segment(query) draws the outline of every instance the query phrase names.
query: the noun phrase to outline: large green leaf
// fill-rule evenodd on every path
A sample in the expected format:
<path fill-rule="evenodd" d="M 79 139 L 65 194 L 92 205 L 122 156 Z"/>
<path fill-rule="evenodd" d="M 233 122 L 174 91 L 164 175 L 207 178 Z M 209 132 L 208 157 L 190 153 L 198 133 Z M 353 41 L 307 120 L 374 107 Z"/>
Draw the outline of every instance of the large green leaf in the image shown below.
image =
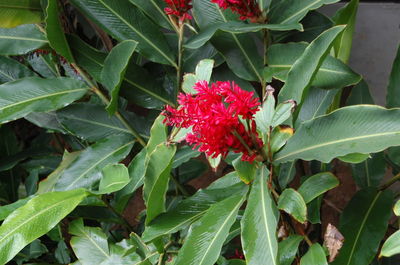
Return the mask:
<path fill-rule="evenodd" d="M 364 188 L 372 186 L 377 187 L 385 175 L 386 169 L 386 163 L 383 152 L 380 153 L 372 154 L 371 158 L 369 158 L 362 162 L 357 164 L 352 164 L 353 173 L 353 177 L 359 188 Z"/>
<path fill-rule="evenodd" d="M 174 27 L 171 21 L 168 17 L 164 11 L 164 9 L 166 5 L 164 1 L 154 0 L 128 0 L 132 3 L 139 8 L 150 18 L 156 23 L 160 24 L 159 25 L 168 29 L 173 29 Z"/>
<path fill-rule="evenodd" d="M 396 57 L 393 63 L 392 70 L 390 75 L 389 84 L 387 88 L 386 104 L 387 108 L 400 107 L 400 101 L 399 97 L 400 93 L 400 46 L 399 44 Z"/>
<path fill-rule="evenodd" d="M 42 11 L 40 3 L 40 0 L 12 0 L 14 1 L 6 0 L 0 0 L 0 24 L 1 28 L 12 28 L 18 26 L 22 24 L 27 24 L 40 23 L 42 19 Z"/>
<path fill-rule="evenodd" d="M 146 108 L 160 108 L 166 104 L 170 105 L 174 105 L 170 98 L 162 87 L 162 85 L 155 81 L 155 77 L 151 75 L 143 68 L 133 63 L 130 63 L 126 71 L 122 87 L 122 94 L 126 94 L 135 103 Z M 104 62 L 106 58 L 106 54 L 95 49 L 76 37 L 72 36 L 69 39 L 72 50 L 78 64 L 90 74 L 96 81 L 101 82 L 101 73 L 104 66 Z"/>
<path fill-rule="evenodd" d="M 309 45 L 304 51 L 302 55 L 298 58 L 289 71 L 287 79 L 279 94 L 279 101 L 282 102 L 288 100 L 294 100 L 298 103 L 302 101 L 303 92 L 310 86 L 322 63 L 328 54 L 331 47 L 338 34 L 344 30 L 345 26 L 336 26 L 324 32 L 313 41 Z"/>
<path fill-rule="evenodd" d="M 26 77 L 34 76 L 37 75 L 24 65 L 15 60 L 12 59 L 4 56 L 0 56 L 0 84 L 17 80 Z"/>
<path fill-rule="evenodd" d="M 86 192 L 82 189 L 59 192 L 52 192 L 36 196 L 23 206 L 14 211 L 11 215 L 9 215 L 0 227 L 0 264 L 5 264 L 11 259 L 22 249 L 28 244 L 37 238 L 43 235 L 49 231 L 56 225 L 80 203 L 86 196 Z"/>
<path fill-rule="evenodd" d="M 250 163 L 247 161 L 242 161 L 241 156 L 240 156 L 233 160 L 232 164 L 234 167 L 241 180 L 247 184 L 248 184 L 253 181 L 255 177 L 257 169 L 257 164 L 255 163 Z"/>
<path fill-rule="evenodd" d="M 119 119 L 114 116 L 109 116 L 102 105 L 86 103 L 76 103 L 69 106 L 56 112 L 57 119 L 67 131 L 81 138 L 91 141 L 96 141 L 115 135 L 132 135 L 131 131 L 127 129 L 123 123 Z M 144 129 L 136 126 L 133 127 L 137 128 L 142 137 L 147 137 L 141 129 Z"/>
<path fill-rule="evenodd" d="M 180 250 L 175 264 L 196 265 L 213 265 L 217 260 L 224 242 L 228 235 L 230 228 L 234 222 L 239 209 L 245 199 L 245 192 L 241 192 L 213 205 L 204 216 L 191 226 L 190 231 L 183 246 Z"/>
<path fill-rule="evenodd" d="M 266 264 L 276 265 L 277 264 L 278 243 L 276 233 L 279 216 L 279 213 L 274 201 L 272 200 L 270 192 L 267 186 L 269 172 L 265 166 L 259 170 L 251 189 L 244 215 L 241 221 L 241 234 L 242 244 L 247 264 L 251 265 Z"/>
<path fill-rule="evenodd" d="M 328 265 L 326 258 L 326 256 L 323 248 L 317 243 L 315 244 L 313 244 L 308 251 L 302 258 L 300 262 L 300 265 Z"/>
<path fill-rule="evenodd" d="M 106 194 L 115 192 L 120 190 L 126 186 L 129 182 L 129 174 L 128 170 L 125 165 L 121 164 L 111 164 L 102 169 L 102 177 L 99 184 L 99 189 L 98 193 L 102 194 Z"/>
<path fill-rule="evenodd" d="M 291 265 L 295 257 L 298 250 L 298 248 L 300 244 L 303 239 L 303 237 L 298 235 L 292 235 L 285 239 L 280 242 L 279 241 L 278 250 L 278 257 L 279 263 L 277 264 L 284 265 Z"/>
<path fill-rule="evenodd" d="M 332 89 L 328 90 L 322 89 L 315 87 L 311 87 L 302 105 L 296 120 L 295 128 L 298 128 L 302 122 L 313 119 L 319 116 L 326 114 L 334 99 L 339 90 L 340 89 Z"/>
<path fill-rule="evenodd" d="M 353 153 L 370 153 L 382 151 L 388 147 L 399 145 L 400 133 L 400 124 L 397 123 L 397 118 L 400 113 L 399 109 L 388 110 L 379 106 L 367 105 L 357 105 L 339 109 L 325 116 L 321 116 L 309 121 L 304 122 L 296 132 L 289 140 L 284 148 L 275 156 L 275 163 L 282 163 L 296 159 L 311 160 L 318 160 L 324 162 L 330 162 L 333 158 Z"/>
<path fill-rule="evenodd" d="M 310 10 L 315 10 L 323 5 L 330 4 L 340 1 L 338 0 L 304 0 L 300 1 L 296 0 L 283 0 L 275 2 L 278 4 L 273 5 L 269 13 L 270 23 L 282 24 L 295 23 L 300 21 Z"/>
<path fill-rule="evenodd" d="M 100 0 L 72 0 L 71 2 L 83 13 L 95 22 L 107 32 L 119 41 L 132 39 L 138 42 L 137 51 L 150 60 L 155 62 L 177 66 L 174 54 L 171 50 L 164 36 L 157 25 L 156 25 L 139 10 L 128 1 Z"/>
<path fill-rule="evenodd" d="M 262 81 L 263 57 L 259 53 L 256 45 L 253 40 L 253 35 L 245 34 L 236 35 L 232 33 L 220 32 L 212 39 L 212 43 L 216 48 L 224 57 L 232 71 L 241 78 L 247 80 Z M 211 3 L 211 1 L 205 0 L 198 0 L 193 2 L 193 15 L 200 29 L 204 30 L 211 25 L 217 23 L 225 23 L 231 20 L 237 20 L 237 16 L 233 15 L 228 10 L 222 11 L 217 4 Z"/>
<path fill-rule="evenodd" d="M 29 77 L 0 85 L 0 123 L 3 123 L 23 117 L 32 112 L 40 112 L 49 111 L 61 108 L 82 97 L 87 91 L 88 87 L 81 82 L 73 79 L 66 78 L 43 79 L 36 77 Z"/>
<path fill-rule="evenodd" d="M 384 191 L 378 191 L 374 188 L 369 188 L 358 191 L 346 207 L 341 217 L 339 229 L 345 238 L 344 244 L 340 251 L 338 256 L 332 264 L 335 265 L 360 265 L 369 264 L 377 252 L 381 241 L 385 234 L 391 214 L 391 209 L 394 197 L 392 192 L 388 190 Z"/>
<path fill-rule="evenodd" d="M 144 184 L 144 180 L 146 168 L 147 152 L 146 148 L 143 148 L 135 157 L 131 162 L 128 167 L 129 174 L 130 180 L 128 184 L 120 191 L 115 194 L 116 207 L 115 207 L 118 211 L 122 212 L 129 200 L 136 190 Z"/>
<path fill-rule="evenodd" d="M 282 25 L 278 24 L 277 25 L 271 24 L 247 24 L 242 22 L 236 21 L 229 21 L 225 22 L 212 24 L 211 25 L 201 30 L 198 34 L 193 36 L 185 43 L 184 47 L 191 49 L 197 49 L 203 46 L 206 42 L 210 40 L 217 31 L 221 31 L 236 34 L 260 31 L 264 29 L 272 30 L 276 31 L 299 30 L 303 29 L 301 25 L 297 23 L 293 24 Z"/>
<path fill-rule="evenodd" d="M 127 40 L 120 43 L 112 49 L 105 60 L 103 69 L 101 75 L 102 82 L 108 90 L 111 98 L 110 102 L 106 108 L 109 114 L 112 115 L 117 111 L 118 107 L 119 92 L 129 61 L 133 54 L 135 50 L 138 43 L 135 41 Z"/>
<path fill-rule="evenodd" d="M 298 191 L 302 196 L 303 197 L 305 202 L 308 203 L 320 195 L 331 189 L 332 189 L 339 185 L 339 181 L 332 173 L 328 172 L 322 172 L 324 173 L 319 173 L 308 178 L 302 184 L 299 188 Z"/>
<path fill-rule="evenodd" d="M 48 1 L 46 11 L 47 15 L 45 20 L 46 24 L 46 34 L 50 45 L 56 52 L 64 57 L 68 61 L 72 63 L 74 60 L 73 56 L 64 33 L 63 31 L 63 27 L 60 20 L 59 13 L 58 0 Z"/>
<path fill-rule="evenodd" d="M 14 212 L 14 211 L 27 203 L 31 198 L 32 197 L 27 197 L 23 199 L 21 199 L 13 203 L 1 206 L 0 207 L 0 220 L 2 221 L 8 216 Z"/>
<path fill-rule="evenodd" d="M 359 0 L 352 0 L 338 11 L 333 18 L 335 25 L 340 25 L 347 24 L 346 28 L 341 34 L 339 38 L 335 41 L 334 48 L 336 55 L 336 57 L 346 63 L 348 63 L 350 56 L 351 49 L 353 40 L 353 35 L 355 28 L 356 18 L 359 2 Z"/>
<path fill-rule="evenodd" d="M 82 219 L 77 219 L 70 224 L 69 233 L 73 235 L 70 242 L 72 248 L 76 256 L 78 257 L 80 264 L 85 265 L 101 264 L 103 265 L 124 264 L 137 265 L 141 264 L 141 258 L 137 253 L 133 252 L 133 246 L 126 246 L 126 242 L 120 245 L 108 243 L 106 234 L 98 227 L 90 227 L 84 226 Z"/>
<path fill-rule="evenodd" d="M 101 176 L 100 173 L 103 168 L 109 164 L 118 162 L 127 156 L 132 147 L 134 142 L 130 136 L 115 136 L 114 137 L 106 138 L 94 144 L 83 151 L 68 168 L 65 169 L 56 184 L 55 189 L 58 190 L 68 190 L 82 187 L 90 189 L 96 184 L 97 184 Z"/>
<path fill-rule="evenodd" d="M 168 146 L 164 143 L 160 143 L 148 156 L 148 161 L 145 175 L 143 192 L 146 205 L 146 225 L 158 215 L 165 211 L 165 204 L 166 194 L 168 187 L 169 179 L 173 158 L 175 154 L 176 150 L 176 145 L 172 145 Z"/>
<path fill-rule="evenodd" d="M 175 207 L 160 215 L 147 225 L 143 235 L 143 240 L 150 241 L 159 236 L 174 233 L 186 227 L 204 215 L 212 205 L 242 191 L 245 187 L 245 183 L 238 183 L 239 179 L 236 173 L 230 173 L 219 179 L 212 184 L 206 189 L 197 191 L 193 196 L 179 202 Z"/>
<path fill-rule="evenodd" d="M 388 238 L 383 245 L 380 254 L 380 256 L 389 257 L 400 253 L 400 246 L 398 243 L 400 240 L 400 231 L 397 231 Z"/>
<path fill-rule="evenodd" d="M 305 202 L 303 198 L 300 193 L 295 190 L 291 188 L 286 188 L 282 193 L 279 198 L 278 203 L 278 209 L 282 210 L 286 212 L 299 222 L 304 224 L 307 220 L 307 207 Z"/>
<path fill-rule="evenodd" d="M 48 43 L 47 39 L 46 39 L 44 34 L 38 29 L 36 25 L 29 24 L 23 25 L 13 28 L 8 29 L 4 28 L 0 28 L 0 55 L 16 55 L 25 54 L 41 47 Z"/>
<path fill-rule="evenodd" d="M 329 55 L 323 60 L 311 84 L 313 86 L 326 89 L 341 88 L 358 83 L 362 78 L 348 66 L 339 60 Z M 267 58 L 273 77 L 282 81 L 287 81 L 288 77 L 288 73 L 295 63 L 302 55 L 307 47 L 307 44 L 303 43 L 287 43 L 283 44 L 274 44 L 268 49 Z"/>

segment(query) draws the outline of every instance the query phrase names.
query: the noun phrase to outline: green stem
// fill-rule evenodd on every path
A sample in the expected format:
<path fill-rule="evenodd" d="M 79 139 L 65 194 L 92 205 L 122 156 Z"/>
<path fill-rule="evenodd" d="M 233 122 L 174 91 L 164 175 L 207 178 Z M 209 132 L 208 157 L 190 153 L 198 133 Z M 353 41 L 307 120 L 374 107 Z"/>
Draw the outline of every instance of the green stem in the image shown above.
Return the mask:
<path fill-rule="evenodd" d="M 264 51 L 264 56 L 263 54 L 264 62 L 264 67 L 267 66 L 268 62 L 267 55 L 267 51 L 269 47 L 270 43 L 269 37 L 270 38 L 268 29 L 264 29 L 263 31 L 263 35 Z M 265 81 L 263 76 L 262 85 L 262 97 L 263 99 L 266 93 L 266 88 L 267 84 L 266 79 Z"/>
<path fill-rule="evenodd" d="M 184 28 L 185 24 L 181 22 L 179 22 L 178 41 L 178 58 L 177 75 L 177 79 L 178 91 L 182 90 L 181 89 L 182 81 L 182 64 L 183 50 L 183 46 Z"/>
<path fill-rule="evenodd" d="M 400 173 L 396 175 L 387 182 L 380 187 L 379 190 L 384 190 L 388 188 L 392 185 L 398 181 L 400 181 Z"/>
<path fill-rule="evenodd" d="M 72 66 L 77 70 L 79 74 L 91 88 L 92 91 L 102 100 L 105 105 L 109 105 L 110 101 L 97 86 L 86 74 L 80 67 L 73 63 Z M 146 143 L 140 135 L 128 122 L 122 115 L 118 110 L 115 114 L 118 119 L 122 122 L 127 129 L 131 131 L 131 133 L 135 136 L 137 140 L 143 147 L 146 146 Z"/>

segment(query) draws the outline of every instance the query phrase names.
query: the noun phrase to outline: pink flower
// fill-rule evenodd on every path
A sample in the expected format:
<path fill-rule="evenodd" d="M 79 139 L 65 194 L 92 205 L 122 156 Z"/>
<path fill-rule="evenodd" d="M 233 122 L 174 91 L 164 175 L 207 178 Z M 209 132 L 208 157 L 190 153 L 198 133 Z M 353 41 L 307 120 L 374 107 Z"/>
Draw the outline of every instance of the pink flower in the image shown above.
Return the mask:
<path fill-rule="evenodd" d="M 186 135 L 186 141 L 208 155 L 214 157 L 221 155 L 224 157 L 231 151 L 238 153 L 242 153 L 242 160 L 248 161 L 252 161 L 256 158 L 258 150 L 262 147 L 263 143 L 259 138 L 256 129 L 256 125 L 253 116 L 258 110 L 260 103 L 258 99 L 253 97 L 254 93 L 243 90 L 233 82 L 218 82 L 214 83 L 210 86 L 206 81 L 201 81 L 196 83 L 194 87 L 197 92 L 196 94 L 188 94 L 180 93 L 178 96 L 179 107 L 175 109 L 167 105 L 162 115 L 166 117 L 164 121 L 167 125 L 183 128 L 187 128 L 192 127 L 192 132 Z"/>
<path fill-rule="evenodd" d="M 218 4 L 221 8 L 225 9 L 229 8 L 234 12 L 239 14 L 240 15 L 240 19 L 244 20 L 249 19 L 253 22 L 256 22 L 261 15 L 261 12 L 258 5 L 255 0 L 211 0 L 211 2 Z"/>
<path fill-rule="evenodd" d="M 193 0 L 164 0 L 168 6 L 164 10 L 164 12 L 168 15 L 174 15 L 178 17 L 181 21 L 183 21 L 187 19 L 192 19 L 192 16 L 188 13 L 191 8 L 192 8 L 191 1 Z"/>

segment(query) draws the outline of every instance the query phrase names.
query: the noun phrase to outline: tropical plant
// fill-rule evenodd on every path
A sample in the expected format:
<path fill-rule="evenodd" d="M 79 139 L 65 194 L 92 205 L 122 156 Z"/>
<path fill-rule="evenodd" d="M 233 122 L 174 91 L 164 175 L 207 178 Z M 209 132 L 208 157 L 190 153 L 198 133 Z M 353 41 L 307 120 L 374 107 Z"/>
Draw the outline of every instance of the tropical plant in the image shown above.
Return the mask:
<path fill-rule="evenodd" d="M 400 203 L 395 203 L 396 195 L 390 188 L 400 177 L 400 99 L 400 51 L 394 62 L 387 93 L 387 108 L 374 105 L 366 81 L 348 66 L 359 0 L 352 0 L 330 18 L 317 11 L 321 6 L 334 3 L 338 0 L 0 0 L 0 221 L 0 264 L 92 264 L 261 265 L 319 265 L 330 263 L 336 265 L 394 264 L 396 254 L 400 254 L 398 224 L 392 213 L 400 216 Z M 342 187 L 336 173 L 350 164 L 358 190 L 346 204 L 336 204 L 326 197 Z M 340 223 L 329 224 L 321 213 L 325 209 L 340 216 Z M 388 180 L 382 180 L 385 175 L 393 176 Z"/>

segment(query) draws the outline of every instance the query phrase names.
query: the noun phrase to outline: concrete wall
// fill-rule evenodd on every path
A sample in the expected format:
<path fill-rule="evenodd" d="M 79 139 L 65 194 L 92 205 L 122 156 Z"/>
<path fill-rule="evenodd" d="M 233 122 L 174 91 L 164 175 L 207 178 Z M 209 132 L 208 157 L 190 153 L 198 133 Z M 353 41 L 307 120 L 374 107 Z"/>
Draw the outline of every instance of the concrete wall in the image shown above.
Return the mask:
<path fill-rule="evenodd" d="M 354 70 L 363 75 L 368 84 L 377 104 L 385 105 L 386 89 L 395 54 L 400 43 L 400 3 L 361 3 L 359 7 L 350 63 L 351 66 Z M 337 10 L 345 4 L 340 3 L 322 7 L 321 11 L 330 16 L 334 14 Z"/>

